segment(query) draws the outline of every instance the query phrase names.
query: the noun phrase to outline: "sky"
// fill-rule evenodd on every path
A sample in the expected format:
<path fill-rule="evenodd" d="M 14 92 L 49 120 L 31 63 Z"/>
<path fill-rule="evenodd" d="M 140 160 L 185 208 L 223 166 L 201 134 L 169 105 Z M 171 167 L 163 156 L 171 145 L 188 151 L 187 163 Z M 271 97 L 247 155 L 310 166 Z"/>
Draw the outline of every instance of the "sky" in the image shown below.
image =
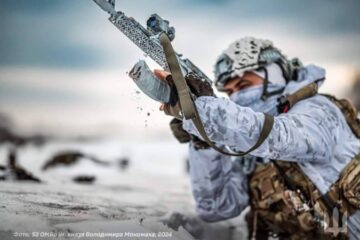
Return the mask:
<path fill-rule="evenodd" d="M 30 132 L 53 133 L 67 135 L 117 135 L 129 137 L 169 137 L 168 123 L 170 119 L 158 111 L 159 104 L 140 93 L 133 82 L 126 74 L 139 59 L 145 59 L 153 69 L 158 67 L 107 20 L 107 15 L 92 0 L 0 0 L 0 113 L 8 114 L 14 121 L 19 131 Z M 152 13 L 156 13 L 168 20 L 176 30 L 176 35 L 173 45 L 177 52 L 182 53 L 197 65 L 211 78 L 213 65 L 217 57 L 232 41 L 245 36 L 252 36 L 269 39 L 289 57 L 299 57 L 305 65 L 312 63 L 324 67 L 327 71 L 327 79 L 322 91 L 346 96 L 353 75 L 360 64 L 360 19 L 357 15 L 360 11 L 360 2 L 356 0 L 307 0 L 297 1 L 275 0 L 151 0 L 118 0 L 115 5 L 117 9 L 134 18 L 143 24 Z"/>

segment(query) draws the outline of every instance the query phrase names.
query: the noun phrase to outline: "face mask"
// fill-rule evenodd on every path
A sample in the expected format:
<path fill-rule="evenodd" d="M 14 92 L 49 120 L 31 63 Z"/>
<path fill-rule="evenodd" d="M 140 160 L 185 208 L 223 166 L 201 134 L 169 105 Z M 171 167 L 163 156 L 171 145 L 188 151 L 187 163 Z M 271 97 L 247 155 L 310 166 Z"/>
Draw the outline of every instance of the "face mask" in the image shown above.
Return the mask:
<path fill-rule="evenodd" d="M 264 101 L 261 98 L 263 91 L 263 85 L 259 85 L 251 87 L 245 89 L 234 93 L 229 96 L 231 100 L 239 105 L 244 107 L 248 107 L 257 112 L 263 112 L 267 113 L 271 115 L 278 115 L 277 108 L 277 103 L 278 105 L 277 99 L 282 94 L 278 94 L 270 97 Z M 270 92 L 275 91 L 283 87 L 277 84 L 271 84 L 271 82 L 268 86 L 268 91 Z"/>

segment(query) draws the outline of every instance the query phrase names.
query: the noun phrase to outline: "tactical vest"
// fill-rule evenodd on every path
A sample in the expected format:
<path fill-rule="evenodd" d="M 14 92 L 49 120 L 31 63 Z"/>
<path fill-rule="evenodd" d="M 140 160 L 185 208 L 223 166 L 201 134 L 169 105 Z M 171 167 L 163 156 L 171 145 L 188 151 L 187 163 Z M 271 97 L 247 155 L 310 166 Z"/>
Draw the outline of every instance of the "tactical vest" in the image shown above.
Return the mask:
<path fill-rule="evenodd" d="M 327 231 L 323 225 L 327 223 L 332 226 L 336 225 L 341 226 L 341 218 L 335 220 L 340 222 L 340 224 L 333 222 L 333 211 L 336 207 L 340 212 L 340 216 L 349 216 L 360 208 L 360 153 L 344 168 L 340 175 L 339 180 L 334 183 L 326 195 L 321 195 L 316 187 L 295 162 L 289 162 L 277 160 L 273 160 L 265 164 L 258 164 L 253 172 L 249 177 L 249 185 L 251 204 L 251 212 L 247 215 L 247 219 L 249 226 L 249 235 L 254 239 L 267 239 L 268 236 L 275 235 L 282 239 L 315 239 L 319 240 L 324 239 L 348 239 L 347 232 Z M 340 108 L 345 117 L 348 124 L 356 136 L 360 139 L 360 122 L 357 116 L 357 111 L 349 101 L 345 100 L 339 100 L 332 96 L 328 95 L 324 95 L 337 106 Z"/>

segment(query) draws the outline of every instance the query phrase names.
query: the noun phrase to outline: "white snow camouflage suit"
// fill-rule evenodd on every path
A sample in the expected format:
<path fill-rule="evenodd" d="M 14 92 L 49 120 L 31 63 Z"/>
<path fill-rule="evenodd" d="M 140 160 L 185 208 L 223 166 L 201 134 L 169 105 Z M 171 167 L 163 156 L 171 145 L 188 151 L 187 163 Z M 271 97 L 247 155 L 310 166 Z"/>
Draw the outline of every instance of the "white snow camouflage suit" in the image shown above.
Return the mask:
<path fill-rule="evenodd" d="M 202 122 L 209 138 L 219 146 L 227 146 L 236 151 L 246 151 L 254 145 L 259 137 L 264 120 L 264 111 L 275 116 L 273 129 L 270 134 L 260 147 L 253 151 L 250 155 L 262 158 L 265 163 L 271 159 L 280 159 L 297 163 L 306 175 L 316 186 L 322 194 L 326 193 L 331 185 L 338 180 L 341 171 L 360 151 L 360 140 L 353 134 L 340 110 L 324 96 L 318 95 L 299 102 L 285 114 L 278 114 L 274 111 L 278 95 L 269 98 L 263 106 L 253 105 L 249 107 L 241 106 L 235 102 L 225 98 L 201 97 L 197 98 L 195 102 Z M 248 176 L 236 167 L 237 159 L 222 154 L 210 148 L 196 150 L 190 142 L 189 151 L 190 177 L 198 215 L 204 220 L 210 222 L 223 220 L 238 216 L 249 204 Z M 298 82 L 290 82 L 285 88 L 285 92 L 290 94 L 312 82 L 325 77 L 325 70 L 310 64 L 300 70 Z M 348 232 L 350 239 L 359 239 L 360 233 L 360 210 L 348 218 Z M 186 131 L 201 138 L 199 134 L 191 120 L 183 120 L 183 127 Z"/>

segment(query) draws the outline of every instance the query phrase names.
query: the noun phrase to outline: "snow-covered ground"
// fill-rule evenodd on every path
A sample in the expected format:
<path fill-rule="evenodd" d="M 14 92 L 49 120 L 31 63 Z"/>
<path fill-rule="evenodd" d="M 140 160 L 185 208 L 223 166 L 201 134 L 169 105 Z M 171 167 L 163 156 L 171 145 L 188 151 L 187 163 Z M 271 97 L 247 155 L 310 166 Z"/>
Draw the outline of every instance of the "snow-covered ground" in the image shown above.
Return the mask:
<path fill-rule="evenodd" d="M 188 177 L 185 170 L 187 150 L 186 144 L 181 146 L 175 141 L 122 141 L 118 139 L 104 139 L 95 141 L 80 142 L 72 141 L 62 141 L 50 142 L 41 147 L 27 146 L 17 150 L 18 163 L 44 182 L 40 184 L 27 182 L 0 182 L 0 239 L 38 238 L 47 239 L 65 238 L 72 239 L 155 239 L 192 239 L 185 229 L 180 228 L 175 231 L 163 225 L 160 220 L 169 219 L 172 213 L 178 212 L 186 217 L 187 229 L 201 239 L 240 239 L 244 238 L 244 224 L 241 218 L 214 224 L 207 224 L 198 219 L 194 211 L 194 203 Z M 70 166 L 61 166 L 42 171 L 43 164 L 55 154 L 65 150 L 76 150 L 96 157 L 101 160 L 111 162 L 108 166 L 99 165 L 85 158 Z M 93 184 L 82 184 L 74 183 L 72 179 L 80 175 L 87 175 L 97 177 Z M 8 146 L 1 146 L 0 151 L 0 164 L 6 164 Z M 130 161 L 128 169 L 122 170 L 119 165 L 120 158 L 126 158 Z M 151 235 L 135 235 L 146 232 Z"/>
<path fill-rule="evenodd" d="M 50 142 L 41 147 L 36 147 L 29 145 L 18 149 L 17 153 L 18 157 L 18 163 L 42 179 L 47 182 L 64 182 L 68 181 L 69 177 L 82 174 L 88 174 L 96 176 L 97 183 L 106 184 L 116 184 L 124 180 L 124 175 L 126 179 L 135 177 L 134 181 L 142 181 L 143 177 L 152 177 L 164 179 L 168 182 L 175 178 L 182 178 L 186 177 L 185 170 L 185 161 L 187 154 L 187 145 L 181 145 L 174 141 L 123 141 L 116 139 L 103 139 L 83 142 L 77 141 L 62 141 Z M 43 172 L 41 169 L 44 163 L 55 154 L 62 151 L 78 151 L 96 157 L 100 160 L 110 162 L 110 166 L 102 166 L 90 161 L 81 161 L 70 167 L 59 167 Z M 130 165 L 128 171 L 122 172 L 117 161 L 121 158 L 126 158 L 130 160 Z M 8 151 L 8 146 L 2 146 L 0 149 L 0 164 L 5 164 Z"/>

